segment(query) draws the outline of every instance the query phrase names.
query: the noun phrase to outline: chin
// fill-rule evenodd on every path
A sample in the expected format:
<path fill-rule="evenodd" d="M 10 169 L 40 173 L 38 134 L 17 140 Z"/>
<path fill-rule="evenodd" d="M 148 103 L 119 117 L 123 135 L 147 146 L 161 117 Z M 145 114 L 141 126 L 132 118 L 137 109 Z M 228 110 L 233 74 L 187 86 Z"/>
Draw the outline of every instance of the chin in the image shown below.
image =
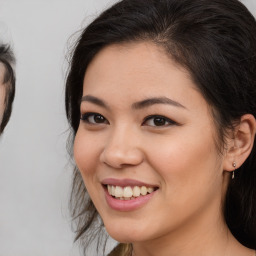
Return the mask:
<path fill-rule="evenodd" d="M 110 236 L 115 240 L 121 243 L 131 243 L 138 242 L 140 241 L 136 238 L 138 237 L 134 237 L 134 234 L 128 233 L 129 234 L 122 232 L 120 232 L 120 230 L 116 232 L 111 230 L 109 231 L 107 230 Z M 144 240 L 143 238 L 142 240 Z"/>
<path fill-rule="evenodd" d="M 131 225 L 130 222 L 128 222 L 124 225 L 116 223 L 115 224 L 111 223 L 105 225 L 105 227 L 108 233 L 112 238 L 121 243 L 130 243 L 144 241 L 149 239 L 149 233 L 147 229 L 147 232 L 143 231 L 143 227 L 140 225 Z"/>

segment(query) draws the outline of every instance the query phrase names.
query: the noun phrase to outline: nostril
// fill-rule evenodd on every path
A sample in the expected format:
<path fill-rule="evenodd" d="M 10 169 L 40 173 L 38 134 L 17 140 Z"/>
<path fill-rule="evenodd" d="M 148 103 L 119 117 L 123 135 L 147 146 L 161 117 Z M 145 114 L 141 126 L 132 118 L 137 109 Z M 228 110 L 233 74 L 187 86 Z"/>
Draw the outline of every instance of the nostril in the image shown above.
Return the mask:
<path fill-rule="evenodd" d="M 144 157 L 142 152 L 136 148 L 132 148 L 128 149 L 117 147 L 109 147 L 104 149 L 100 156 L 100 161 L 105 164 L 111 167 L 119 169 L 131 166 L 134 166 L 139 164 L 143 162 Z"/>

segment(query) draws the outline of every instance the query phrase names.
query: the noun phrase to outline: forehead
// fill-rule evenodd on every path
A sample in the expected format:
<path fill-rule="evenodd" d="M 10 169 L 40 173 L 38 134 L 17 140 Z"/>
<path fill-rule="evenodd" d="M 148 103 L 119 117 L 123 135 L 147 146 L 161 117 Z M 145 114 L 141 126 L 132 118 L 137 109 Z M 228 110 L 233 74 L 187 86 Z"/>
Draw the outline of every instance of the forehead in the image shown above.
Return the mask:
<path fill-rule="evenodd" d="M 197 87 L 192 80 L 188 71 L 171 59 L 161 47 L 149 42 L 130 43 L 111 45 L 104 48 L 96 55 L 87 68 L 84 79 L 83 95 L 90 94 L 95 96 L 99 96 L 104 98 L 121 99 L 123 103 L 128 99 L 139 100 L 143 98 L 169 96 L 174 100 L 186 102 L 191 95 L 191 93 L 196 94 L 200 99 L 203 96 L 198 93 Z"/>
<path fill-rule="evenodd" d="M 149 42 L 138 42 L 136 43 L 114 44 L 104 48 L 93 58 L 86 71 L 84 81 L 85 89 L 97 89 L 98 85 L 101 85 L 102 89 L 104 87 L 118 84 L 119 89 L 123 89 L 123 85 L 129 85 L 131 87 L 139 87 L 146 83 L 149 87 L 153 84 L 160 88 L 165 78 L 172 69 L 172 76 L 174 81 L 175 77 L 183 77 L 187 82 L 191 83 L 191 79 L 189 73 L 183 68 L 172 60 L 161 47 Z M 93 88 L 89 88 L 92 84 Z"/>
<path fill-rule="evenodd" d="M 188 71 L 179 64 L 172 59 L 170 54 L 167 54 L 163 47 L 157 45 L 151 42 L 145 41 L 135 42 L 115 44 L 110 45 L 105 47 L 99 51 L 89 64 L 85 76 L 92 69 L 99 68 L 98 72 L 103 73 L 105 71 L 106 74 L 113 70 L 114 67 L 116 71 L 125 73 L 129 71 L 132 79 L 136 73 L 143 71 L 141 75 L 145 76 L 150 74 L 154 69 L 154 73 L 159 73 L 165 65 L 167 69 L 171 65 L 177 69 L 185 75 L 190 79 L 190 75 Z M 145 72 L 149 70 L 149 73 Z"/>

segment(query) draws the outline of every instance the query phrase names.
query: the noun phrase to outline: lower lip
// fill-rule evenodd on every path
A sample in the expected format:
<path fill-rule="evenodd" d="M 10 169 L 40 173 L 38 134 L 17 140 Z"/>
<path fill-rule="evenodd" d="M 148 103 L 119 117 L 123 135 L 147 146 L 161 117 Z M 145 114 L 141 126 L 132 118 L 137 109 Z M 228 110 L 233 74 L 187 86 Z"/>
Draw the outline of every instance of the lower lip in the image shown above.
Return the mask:
<path fill-rule="evenodd" d="M 104 188 L 105 193 L 105 197 L 108 204 L 111 208 L 115 210 L 124 212 L 131 211 L 138 209 L 145 205 L 154 195 L 157 192 L 155 191 L 153 192 L 144 196 L 140 196 L 136 198 L 129 200 L 123 200 L 117 199 L 113 197 L 110 195 L 109 194 L 106 188 Z"/>

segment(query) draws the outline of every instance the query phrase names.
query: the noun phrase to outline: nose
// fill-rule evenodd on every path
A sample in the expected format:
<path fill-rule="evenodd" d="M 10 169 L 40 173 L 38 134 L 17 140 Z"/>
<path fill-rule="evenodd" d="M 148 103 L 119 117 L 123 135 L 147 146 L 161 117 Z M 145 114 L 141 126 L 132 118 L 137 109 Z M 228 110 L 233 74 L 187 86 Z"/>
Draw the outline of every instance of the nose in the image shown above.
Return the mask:
<path fill-rule="evenodd" d="M 103 150 L 100 156 L 100 161 L 105 164 L 114 168 L 119 169 L 123 168 L 126 166 L 134 166 L 138 165 L 143 162 L 144 156 L 139 144 L 138 136 L 136 136 L 131 130 L 130 133 L 127 129 L 123 129 L 112 133 L 109 137 Z"/>

